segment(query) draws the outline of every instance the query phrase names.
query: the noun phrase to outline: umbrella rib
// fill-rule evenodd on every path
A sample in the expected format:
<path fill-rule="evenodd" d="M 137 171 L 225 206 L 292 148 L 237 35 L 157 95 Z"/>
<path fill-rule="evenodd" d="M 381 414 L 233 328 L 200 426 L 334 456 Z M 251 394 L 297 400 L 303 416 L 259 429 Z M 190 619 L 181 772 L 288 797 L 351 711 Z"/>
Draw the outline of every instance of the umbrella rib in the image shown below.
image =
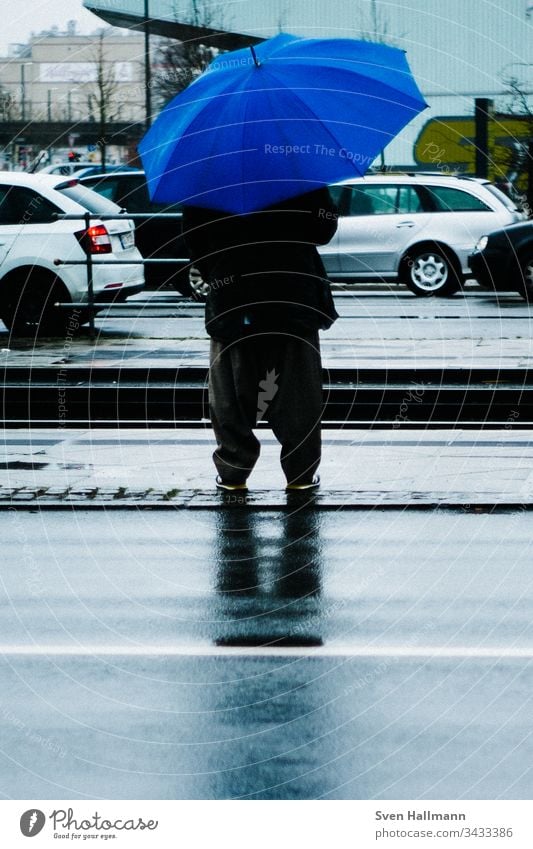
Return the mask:
<path fill-rule="evenodd" d="M 401 104 L 406 108 L 410 108 L 414 111 L 419 109 L 421 101 L 425 105 L 423 107 L 428 108 L 424 100 L 417 100 L 417 96 L 401 92 L 401 90 L 383 81 L 379 80 L 373 81 L 379 84 L 385 91 L 383 95 L 375 94 L 371 94 L 364 91 L 355 91 L 351 87 L 343 89 L 337 87 L 332 89 L 315 86 L 298 86 L 298 88 L 294 88 L 285 84 L 283 80 L 278 78 L 276 74 L 270 74 L 282 88 L 296 94 L 298 90 L 305 91 L 320 91 L 327 92 L 363 95 L 373 99 L 385 101 L 387 103 L 396 102 L 399 93 L 404 101 L 410 101 L 413 106 L 409 106 L 404 102 Z M 363 83 L 367 80 L 363 75 L 353 71 L 347 71 L 347 75 L 358 77 Z M 388 97 L 386 92 L 389 92 L 396 97 Z"/>
<path fill-rule="evenodd" d="M 187 137 L 190 129 L 197 119 L 201 117 L 201 107 L 198 107 L 198 112 L 191 117 L 187 124 L 187 130 L 182 133 L 182 137 Z M 189 108 L 197 104 L 212 100 L 214 98 L 205 96 L 179 105 Z M 226 90 L 233 84 L 233 79 L 228 79 L 227 83 L 221 91 L 217 95 L 217 97 L 223 96 L 223 97 L 235 95 L 235 92 Z M 161 169 L 161 176 L 158 182 L 159 185 L 162 175 L 165 173 L 174 154 L 174 150 L 170 148 L 170 152 L 167 155 L 164 168 Z M 194 132 L 203 132 L 201 130 Z M 176 97 L 180 97 L 179 93 Z"/>
<path fill-rule="evenodd" d="M 299 96 L 295 90 L 285 85 L 280 81 L 283 89 L 289 91 L 296 97 L 299 102 L 312 117 L 323 126 L 327 133 L 334 142 L 335 146 L 339 146 L 339 141 L 332 133 L 329 128 L 308 104 Z M 354 171 L 357 175 L 361 175 L 361 171 L 356 167 L 355 163 L 352 159 L 351 161 Z"/>

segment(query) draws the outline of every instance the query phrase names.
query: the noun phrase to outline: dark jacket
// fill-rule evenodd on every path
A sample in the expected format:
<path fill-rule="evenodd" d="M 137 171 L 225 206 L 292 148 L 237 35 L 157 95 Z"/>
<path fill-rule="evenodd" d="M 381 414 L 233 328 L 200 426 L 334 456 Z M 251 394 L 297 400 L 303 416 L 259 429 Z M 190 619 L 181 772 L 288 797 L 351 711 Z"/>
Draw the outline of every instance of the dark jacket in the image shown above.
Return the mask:
<path fill-rule="evenodd" d="M 210 286 L 206 304 L 206 329 L 211 337 L 224 341 L 231 341 L 254 333 L 283 332 L 304 336 L 321 329 L 327 329 L 337 317 L 325 269 L 315 245 L 328 243 L 336 232 L 338 215 L 328 191 L 324 188 L 278 203 L 270 208 L 246 215 L 234 215 L 192 206 L 184 208 L 183 230 L 190 257 Z"/>

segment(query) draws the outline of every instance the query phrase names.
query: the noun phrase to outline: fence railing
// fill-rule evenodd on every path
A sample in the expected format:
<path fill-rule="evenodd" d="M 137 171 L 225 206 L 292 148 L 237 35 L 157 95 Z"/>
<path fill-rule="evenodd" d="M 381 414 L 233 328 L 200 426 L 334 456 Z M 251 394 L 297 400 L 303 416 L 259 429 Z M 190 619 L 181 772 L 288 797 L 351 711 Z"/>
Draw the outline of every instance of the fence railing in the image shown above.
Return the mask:
<path fill-rule="evenodd" d="M 89 324 L 91 338 L 95 338 L 95 328 L 94 321 L 96 313 L 102 309 L 117 306 L 124 306 L 124 303 L 99 303 L 95 300 L 94 285 L 94 267 L 102 265 L 145 265 L 149 264 L 186 265 L 192 261 L 188 257 L 146 258 L 121 260 L 114 257 L 110 259 L 105 259 L 105 254 L 98 256 L 97 262 L 94 261 L 94 256 L 88 249 L 84 260 L 66 260 L 58 258 L 53 261 L 55 266 L 78 266 L 82 265 L 86 267 L 87 293 L 87 301 L 78 303 L 71 302 L 67 303 L 56 302 L 53 306 L 60 309 L 77 308 L 86 309 L 89 314 Z M 152 218 L 182 220 L 183 213 L 108 213 L 103 214 L 87 212 L 78 214 L 56 213 L 55 218 L 59 220 L 83 221 L 87 231 L 91 226 L 92 221 L 117 221 L 128 220 L 139 221 L 152 220 Z"/>

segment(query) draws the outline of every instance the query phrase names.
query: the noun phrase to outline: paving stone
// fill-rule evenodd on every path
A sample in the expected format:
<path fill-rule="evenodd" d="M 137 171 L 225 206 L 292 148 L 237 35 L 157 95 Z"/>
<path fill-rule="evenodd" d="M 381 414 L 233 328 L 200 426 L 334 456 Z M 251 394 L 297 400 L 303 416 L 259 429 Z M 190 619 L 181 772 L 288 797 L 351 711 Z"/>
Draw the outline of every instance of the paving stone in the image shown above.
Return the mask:
<path fill-rule="evenodd" d="M 50 496 L 57 495 L 62 495 L 69 491 L 69 487 L 62 486 L 64 487 L 46 487 L 46 495 Z"/>

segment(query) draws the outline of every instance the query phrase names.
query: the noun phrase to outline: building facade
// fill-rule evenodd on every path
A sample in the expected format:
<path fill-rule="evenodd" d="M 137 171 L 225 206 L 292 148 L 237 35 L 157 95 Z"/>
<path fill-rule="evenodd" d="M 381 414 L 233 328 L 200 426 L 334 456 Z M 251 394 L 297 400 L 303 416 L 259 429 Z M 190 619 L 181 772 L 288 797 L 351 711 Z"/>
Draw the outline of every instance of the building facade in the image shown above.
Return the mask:
<path fill-rule="evenodd" d="M 109 119 L 127 122 L 142 121 L 144 117 L 144 92 L 143 35 L 122 30 L 105 30 L 93 35 L 76 35 L 73 26 L 68 32 L 52 31 L 33 36 L 27 45 L 17 45 L 8 57 L 0 58 L 0 86 L 2 110 L 1 119 L 36 121 L 67 121 L 73 124 L 82 121 L 98 121 L 102 86 L 107 100 L 106 106 Z"/>
<path fill-rule="evenodd" d="M 8 57 L 0 57 L 0 168 L 24 169 L 39 155 L 46 164 L 62 160 L 73 150 L 83 159 L 99 162 L 103 137 L 109 136 L 106 142 L 106 161 L 119 163 L 128 161 L 144 126 L 145 116 L 145 97 L 144 38 L 142 34 L 107 27 L 91 35 L 77 35 L 74 22 L 70 22 L 65 32 L 60 32 L 57 28 L 32 36 L 27 44 L 11 45 Z"/>

